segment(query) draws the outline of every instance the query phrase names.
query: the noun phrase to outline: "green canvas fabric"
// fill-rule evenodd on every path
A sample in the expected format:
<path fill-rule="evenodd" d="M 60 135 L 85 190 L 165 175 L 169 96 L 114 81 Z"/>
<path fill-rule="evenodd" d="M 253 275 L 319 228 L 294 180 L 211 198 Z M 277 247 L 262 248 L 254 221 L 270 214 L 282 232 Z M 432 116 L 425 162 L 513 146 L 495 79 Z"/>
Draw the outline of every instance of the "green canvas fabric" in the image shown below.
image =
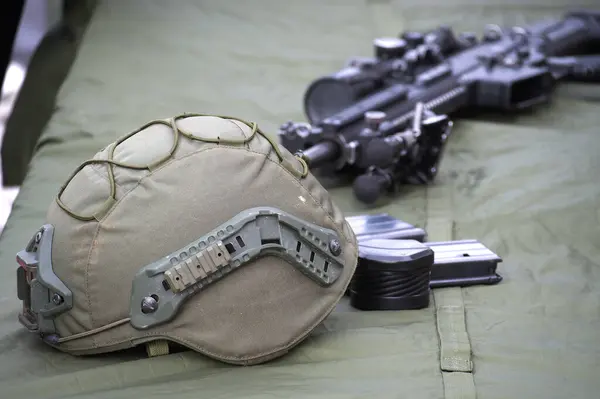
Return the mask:
<path fill-rule="evenodd" d="M 0 242 L 2 298 L 0 333 L 0 391 L 3 397 L 78 398 L 165 398 L 229 397 L 344 398 L 596 398 L 600 389 L 600 190 L 599 88 L 574 83 L 561 85 L 550 104 L 519 116 L 488 114 L 457 120 L 436 183 L 430 187 L 408 187 L 394 200 L 373 209 L 357 204 L 348 186 L 329 190 L 346 215 L 383 212 L 428 229 L 432 239 L 477 238 L 504 258 L 498 270 L 504 279 L 499 285 L 435 291 L 428 309 L 394 312 L 359 312 L 343 302 L 303 344 L 279 360 L 248 368 L 225 365 L 188 351 L 149 359 L 142 350 L 77 359 L 49 348 L 18 325 L 14 257 L 44 221 L 46 212 L 60 185 L 77 165 L 123 134 L 150 120 L 187 112 L 226 114 L 257 122 L 263 131 L 273 134 L 285 120 L 303 120 L 301 95 L 310 81 L 340 68 L 348 57 L 372 54 L 371 41 L 379 35 L 394 35 L 405 29 L 427 30 L 443 22 L 458 30 L 481 31 L 485 23 L 520 24 L 549 16 L 559 16 L 569 7 L 598 7 L 596 1 L 537 0 L 361 1 L 356 0 L 285 2 L 261 0 L 250 2 L 202 1 L 99 1 L 70 72 L 59 93 L 56 110 L 45 129 Z"/>

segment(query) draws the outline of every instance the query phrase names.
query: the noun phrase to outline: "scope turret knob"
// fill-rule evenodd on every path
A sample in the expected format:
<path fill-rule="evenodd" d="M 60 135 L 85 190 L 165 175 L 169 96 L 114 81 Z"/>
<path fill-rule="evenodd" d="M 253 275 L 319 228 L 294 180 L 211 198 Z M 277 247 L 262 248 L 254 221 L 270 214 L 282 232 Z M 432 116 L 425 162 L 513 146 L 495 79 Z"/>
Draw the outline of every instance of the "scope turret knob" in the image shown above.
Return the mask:
<path fill-rule="evenodd" d="M 406 41 L 409 47 L 414 48 L 424 43 L 425 38 L 424 34 L 419 32 L 413 31 L 407 31 L 409 32 L 404 32 L 401 37 L 403 39 Z"/>
<path fill-rule="evenodd" d="M 502 29 L 497 25 L 493 24 L 489 24 L 485 26 L 483 36 L 483 40 L 487 42 L 491 42 L 500 40 L 503 35 Z"/>
<path fill-rule="evenodd" d="M 407 42 L 403 39 L 392 37 L 382 37 L 374 39 L 374 43 L 375 55 L 377 59 L 386 59 L 399 58 L 403 56 L 406 51 L 407 47 Z"/>
<path fill-rule="evenodd" d="M 364 117 L 366 123 L 369 128 L 374 131 L 378 130 L 380 124 L 385 120 L 386 116 L 387 116 L 385 112 L 379 111 L 369 111 L 365 112 Z"/>
<path fill-rule="evenodd" d="M 516 26 L 511 28 L 510 32 L 510 36 L 515 39 L 517 38 L 521 38 L 524 42 L 527 42 L 529 38 L 530 34 L 530 33 L 526 28 L 518 26 Z"/>

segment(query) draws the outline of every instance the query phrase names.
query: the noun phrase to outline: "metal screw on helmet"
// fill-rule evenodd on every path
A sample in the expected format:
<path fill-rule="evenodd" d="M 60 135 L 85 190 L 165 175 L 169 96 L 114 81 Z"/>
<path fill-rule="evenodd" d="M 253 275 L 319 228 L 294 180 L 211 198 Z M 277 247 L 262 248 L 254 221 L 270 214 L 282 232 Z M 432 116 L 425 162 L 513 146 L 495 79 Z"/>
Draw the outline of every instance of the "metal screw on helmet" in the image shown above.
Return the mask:
<path fill-rule="evenodd" d="M 332 239 L 329 244 L 329 248 L 331 252 L 334 256 L 338 256 L 341 252 L 342 249 L 341 246 L 340 242 L 336 239 Z"/>
<path fill-rule="evenodd" d="M 40 243 L 42 237 L 42 233 L 40 230 L 38 233 L 37 231 L 35 238 L 35 242 L 36 244 Z"/>
<path fill-rule="evenodd" d="M 58 305 L 62 304 L 64 300 L 62 296 L 58 294 L 54 293 L 56 294 L 53 294 L 52 299 L 51 297 L 52 302 L 56 305 Z"/>
<path fill-rule="evenodd" d="M 149 297 L 144 297 L 141 304 L 141 309 L 144 314 L 152 313 L 157 310 L 158 306 L 158 301 L 154 298 L 151 296 L 147 296 Z"/>

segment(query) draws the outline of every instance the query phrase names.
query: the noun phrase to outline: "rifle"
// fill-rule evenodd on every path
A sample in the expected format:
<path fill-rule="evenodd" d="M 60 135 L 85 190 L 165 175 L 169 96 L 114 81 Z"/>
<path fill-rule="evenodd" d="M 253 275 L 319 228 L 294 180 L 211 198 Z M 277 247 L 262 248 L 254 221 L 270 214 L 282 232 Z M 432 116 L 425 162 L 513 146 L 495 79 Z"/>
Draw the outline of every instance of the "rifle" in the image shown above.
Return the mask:
<path fill-rule="evenodd" d="M 397 36 L 374 39 L 374 57 L 350 59 L 345 67 L 333 75 L 319 78 L 310 84 L 304 95 L 304 111 L 310 123 L 285 122 L 279 129 L 280 142 L 291 152 L 300 155 L 316 175 L 347 176 L 354 179 L 353 186 L 355 197 L 366 204 L 374 203 L 383 193 L 395 193 L 402 184 L 427 184 L 434 180 L 452 125 L 448 115 L 465 108 L 474 108 L 513 112 L 531 108 L 548 101 L 558 82 L 564 80 L 595 82 L 600 81 L 600 55 L 590 55 L 591 49 L 600 47 L 600 11 L 570 11 L 561 19 L 542 20 L 524 27 L 502 28 L 496 25 L 487 25 L 480 41 L 474 33 L 455 34 L 449 26 L 441 26 L 429 32 L 404 32 Z"/>

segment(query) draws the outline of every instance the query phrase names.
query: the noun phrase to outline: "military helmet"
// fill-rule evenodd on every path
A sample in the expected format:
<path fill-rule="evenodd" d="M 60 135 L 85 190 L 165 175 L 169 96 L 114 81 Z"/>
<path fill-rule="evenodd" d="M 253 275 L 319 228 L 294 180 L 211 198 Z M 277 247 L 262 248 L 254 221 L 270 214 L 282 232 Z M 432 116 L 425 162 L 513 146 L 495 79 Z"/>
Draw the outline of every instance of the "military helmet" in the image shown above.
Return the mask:
<path fill-rule="evenodd" d="M 258 364 L 281 356 L 301 342 L 333 311 L 346 289 L 356 268 L 358 252 L 356 237 L 339 208 L 300 158 L 286 151 L 254 124 L 232 117 L 188 114 L 153 121 L 112 143 L 72 172 L 49 207 L 44 225 L 33 236 L 27 247 L 18 253 L 18 295 L 24 306 L 18 320 L 52 347 L 74 355 L 105 353 L 145 345 L 150 356 L 168 353 L 173 342 L 223 362 L 235 364 Z"/>

